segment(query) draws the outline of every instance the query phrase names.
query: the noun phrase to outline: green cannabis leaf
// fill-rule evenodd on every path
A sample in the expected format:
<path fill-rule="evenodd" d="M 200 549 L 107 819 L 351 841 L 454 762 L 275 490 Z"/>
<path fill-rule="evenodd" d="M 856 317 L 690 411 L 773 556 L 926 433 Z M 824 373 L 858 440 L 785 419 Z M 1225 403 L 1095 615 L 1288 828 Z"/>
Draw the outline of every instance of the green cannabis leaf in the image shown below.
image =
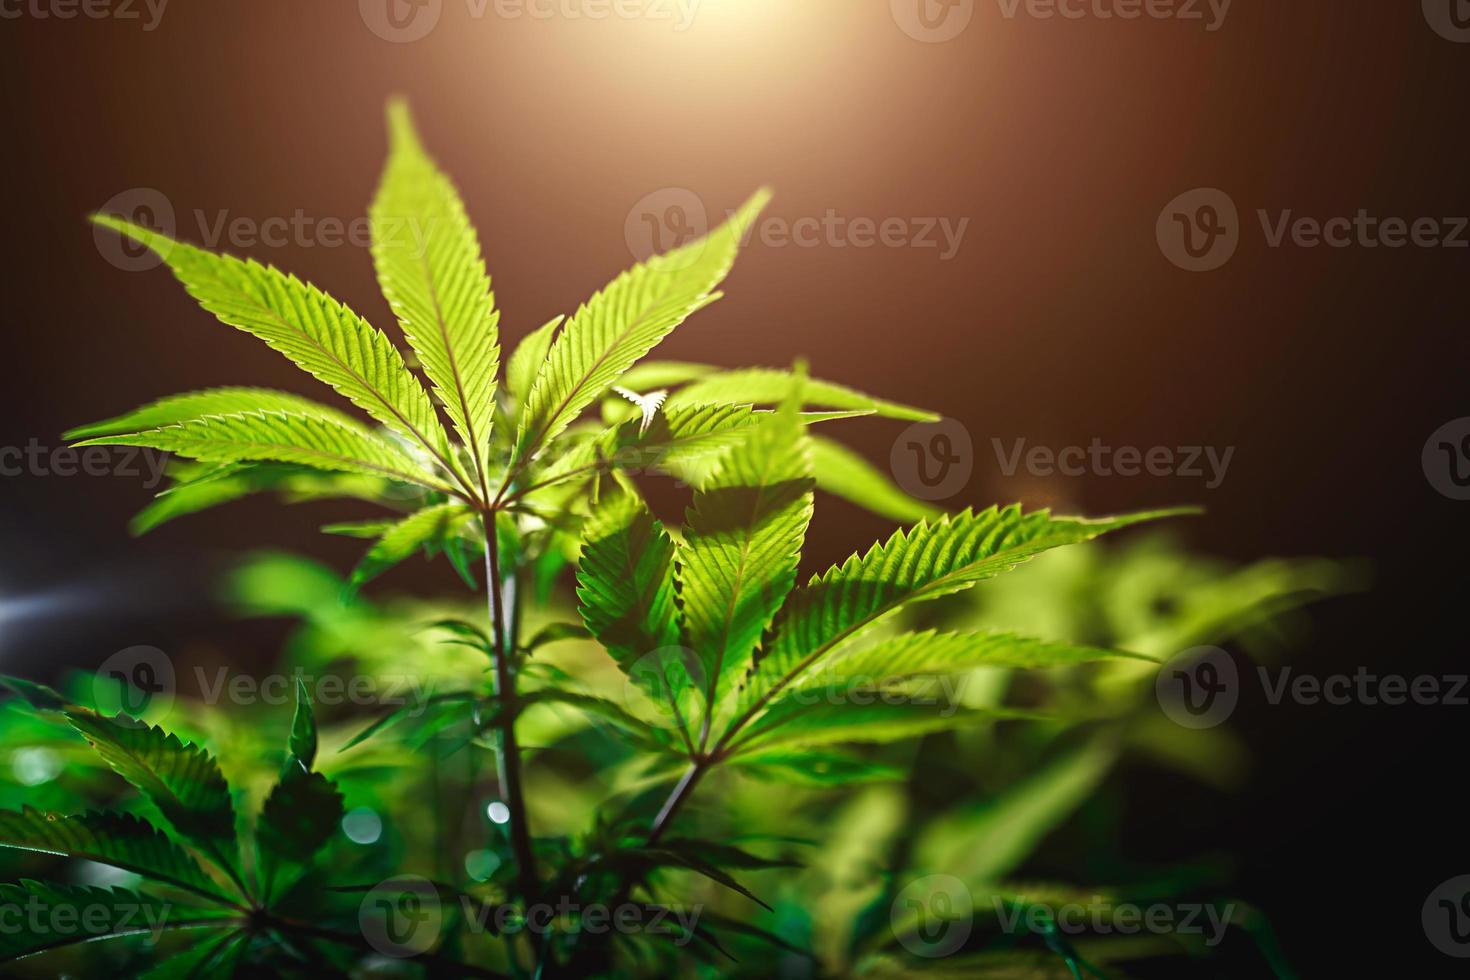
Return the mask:
<path fill-rule="evenodd" d="M 1137 523 L 1176 515 L 1180 511 L 1159 511 L 1103 520 L 1056 518 L 1044 511 L 1026 513 L 1017 505 L 974 513 L 969 511 L 895 532 L 890 539 L 828 571 L 793 593 L 777 636 L 755 666 L 742 693 L 741 704 L 748 716 L 844 640 L 905 604 L 952 594 L 1009 570 L 1046 550 L 1087 540 Z"/>
<path fill-rule="evenodd" d="M 78 445 L 133 445 L 154 448 L 213 463 L 269 460 L 300 464 L 322 469 L 389 477 L 448 492 L 450 486 L 422 468 L 402 450 L 364 430 L 323 417 L 274 411 L 263 411 L 224 415 L 209 415 L 154 429 L 123 435 L 104 436 L 82 441 Z"/>
<path fill-rule="evenodd" d="M 42 908 L 49 914 L 32 919 L 40 924 L 39 928 L 8 928 L 0 934 L 0 964 L 49 950 L 78 943 L 148 933 L 169 920 L 171 907 L 168 902 L 122 888 L 108 889 L 24 880 L 16 884 L 0 883 L 0 906 L 13 909 Z M 62 922 L 76 923 L 76 927 L 63 927 Z M 192 924 L 212 924 L 205 918 Z"/>
<path fill-rule="evenodd" d="M 685 545 L 679 549 L 679 574 L 685 629 L 691 646 L 698 652 L 707 681 L 706 702 L 717 705 L 732 681 L 746 671 L 761 638 L 795 582 L 797 562 L 813 510 L 812 465 L 803 428 L 793 403 L 751 432 L 744 441 L 725 453 L 698 493 L 686 517 Z"/>
<path fill-rule="evenodd" d="M 389 109 L 392 148 L 382 184 L 371 209 L 372 251 L 381 287 L 464 445 L 469 448 L 484 494 L 499 362 L 498 317 L 478 239 L 454 187 L 423 150 L 404 103 L 394 102 Z"/>
<path fill-rule="evenodd" d="M 68 710 L 67 718 L 112 769 L 143 792 L 181 835 L 198 846 L 213 863 L 243 885 L 238 875 L 239 857 L 236 841 L 236 819 L 229 789 L 214 758 L 202 748 L 182 741 L 158 727 L 142 724 L 124 715 L 108 718 L 86 710 Z"/>
<path fill-rule="evenodd" d="M 597 516 L 585 526 L 586 541 L 578 571 L 579 608 L 589 631 L 598 639 L 623 670 L 648 691 L 651 697 L 677 711 L 680 697 L 690 684 L 687 668 L 676 655 L 680 638 L 675 605 L 674 546 L 667 533 L 636 495 L 624 493 L 603 504 Z"/>
<path fill-rule="evenodd" d="M 220 903 L 229 903 L 231 899 L 221 893 L 221 886 L 207 875 L 191 855 L 162 832 L 141 818 L 130 814 L 94 811 L 73 815 L 45 812 L 26 807 L 19 811 L 0 811 L 0 846 L 86 859 L 134 873 Z"/>
<path fill-rule="evenodd" d="M 0 847 L 95 862 L 137 875 L 161 894 L 119 888 L 101 889 L 31 881 L 0 885 L 0 900 L 8 907 L 41 908 L 48 914 L 30 919 L 33 928 L 0 930 L 0 963 L 66 946 L 145 933 L 154 935 L 174 930 L 205 931 L 202 944 L 156 965 L 147 976 L 230 977 L 250 940 L 272 934 L 305 936 L 358 948 L 363 939 L 351 931 L 300 922 L 288 889 L 278 888 L 285 875 L 298 881 L 336 832 L 344 813 L 343 796 L 334 781 L 311 769 L 316 754 L 317 730 L 305 685 L 299 680 L 285 766 L 266 799 L 252 839 L 238 837 L 231 792 L 211 754 L 169 732 L 121 714 L 110 719 L 53 693 L 5 676 L 4 686 L 29 693 L 38 710 L 60 710 L 108 766 L 143 792 L 181 840 L 134 814 L 98 810 L 70 815 L 34 809 L 0 810 Z M 254 866 L 241 861 L 242 854 L 255 856 Z M 173 901 L 174 893 L 188 897 L 187 903 Z M 488 971 L 471 971 L 478 976 L 495 976 Z M 214 871 L 195 858 L 201 854 Z"/>
<path fill-rule="evenodd" d="M 447 437 L 425 390 L 409 372 L 401 355 L 384 334 L 321 290 L 265 265 L 221 255 L 214 255 L 112 215 L 96 215 L 96 221 L 159 253 L 193 297 L 223 322 L 257 336 L 426 453 L 447 470 L 452 471 Z M 238 458 L 275 458 L 267 456 L 246 456 Z M 265 412 L 265 404 L 253 409 Z"/>
<path fill-rule="evenodd" d="M 740 237 L 766 203 L 770 195 L 762 191 L 745 204 L 731 219 L 707 236 L 625 272 L 576 310 L 551 345 L 544 363 L 527 395 L 515 443 L 517 462 L 531 458 L 624 373 L 694 312 L 718 298 L 714 290 L 732 266 Z"/>

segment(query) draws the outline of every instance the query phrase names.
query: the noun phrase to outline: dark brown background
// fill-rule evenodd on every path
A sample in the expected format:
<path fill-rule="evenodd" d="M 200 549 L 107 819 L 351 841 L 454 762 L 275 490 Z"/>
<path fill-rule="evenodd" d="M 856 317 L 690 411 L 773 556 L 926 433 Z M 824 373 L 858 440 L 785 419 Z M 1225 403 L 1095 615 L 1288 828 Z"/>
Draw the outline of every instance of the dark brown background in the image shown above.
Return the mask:
<path fill-rule="evenodd" d="M 447 0 L 438 28 L 418 43 L 390 44 L 368 31 L 353 2 L 176 3 L 151 33 L 121 20 L 0 19 L 5 146 L 6 393 L 0 444 L 57 443 L 60 430 L 169 392 L 229 382 L 311 390 L 312 383 L 269 349 L 203 316 L 165 272 L 125 273 L 102 261 L 83 216 L 124 189 L 156 187 L 173 203 L 182 235 L 198 239 L 194 216 L 356 218 L 364 212 L 383 159 L 382 103 L 394 91 L 411 97 L 426 141 L 457 179 L 483 237 L 509 341 L 590 294 L 630 261 L 623 228 L 633 202 L 668 185 L 695 189 L 713 211 L 733 206 L 760 183 L 776 188 L 773 216 L 969 217 L 961 252 L 946 263 L 932 249 L 751 247 L 728 284 L 729 297 L 681 329 L 659 353 L 732 365 L 811 359 L 818 375 L 943 411 L 968 427 L 978 450 L 966 501 L 1026 500 L 1100 512 L 1188 501 L 1210 507 L 1187 531 L 1196 546 L 1243 560 L 1280 553 L 1370 557 L 1378 573 L 1375 593 L 1322 606 L 1304 670 L 1444 672 L 1463 662 L 1461 640 L 1441 628 L 1458 609 L 1466 507 L 1434 493 L 1419 468 L 1420 447 L 1439 424 L 1470 412 L 1464 388 L 1467 250 L 1268 249 L 1253 211 L 1416 217 L 1470 214 L 1463 94 L 1470 89 L 1470 50 L 1429 30 L 1417 3 L 1237 0 L 1218 33 L 1181 21 L 1005 20 L 993 0 L 979 0 L 970 28 L 948 44 L 921 44 L 902 33 L 880 0 L 704 0 L 686 33 L 653 21 L 469 18 L 462 0 Z M 1306 976 L 1345 956 L 1358 965 L 1423 955 L 1418 907 L 1434 884 L 1470 870 L 1460 814 L 1466 708 L 1248 708 L 1240 724 L 1261 753 L 1261 774 L 1246 798 L 1211 807 L 1212 824 L 1181 827 L 1171 814 L 1200 807 L 1161 795 L 1139 835 L 1242 855 L 1241 893 L 1267 908 Z M 147 494 L 125 478 L 4 478 L 0 656 L 6 671 L 95 661 L 130 643 L 214 642 L 247 657 L 251 634 L 230 631 L 196 601 L 207 558 L 258 545 L 308 547 L 345 568 L 358 547 L 313 536 L 324 514 L 252 500 L 130 542 L 123 525 Z M 1094 435 L 1111 444 L 1236 446 L 1224 486 L 1161 478 L 1029 481 L 1000 474 L 989 439 L 1085 445 Z M 1155 217 L 1174 195 L 1202 185 L 1228 190 L 1247 224 L 1239 253 L 1222 270 L 1196 276 L 1170 266 L 1154 242 Z M 295 245 L 240 249 L 318 282 L 381 325 L 390 321 L 362 249 Z M 835 503 L 818 516 L 813 563 L 831 561 L 885 530 L 886 523 Z M 885 460 L 899 426 L 862 421 L 849 430 L 874 459 Z M 48 617 L 16 618 L 35 598 L 54 600 Z M 431 588 L 404 572 L 391 585 Z M 1423 976 L 1455 965 L 1431 958 Z"/>

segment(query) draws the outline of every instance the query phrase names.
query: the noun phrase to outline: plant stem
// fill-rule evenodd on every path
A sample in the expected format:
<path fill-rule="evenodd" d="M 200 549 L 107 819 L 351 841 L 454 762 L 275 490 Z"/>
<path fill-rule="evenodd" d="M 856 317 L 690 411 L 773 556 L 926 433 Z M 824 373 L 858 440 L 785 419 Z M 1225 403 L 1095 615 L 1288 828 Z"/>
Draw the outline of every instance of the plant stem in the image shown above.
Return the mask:
<path fill-rule="evenodd" d="M 709 764 L 708 759 L 702 759 L 691 764 L 666 800 L 651 827 L 645 847 L 656 843 L 693 791 Z"/>
<path fill-rule="evenodd" d="M 702 776 L 718 760 L 704 756 L 693 761 L 667 798 L 651 826 L 644 847 L 651 846 L 657 842 L 692 793 Z M 578 945 L 573 963 L 573 968 L 585 968 L 592 962 L 600 945 L 600 940 L 591 940 L 585 945 Z M 614 912 L 626 902 L 634 889 L 641 881 L 641 876 L 626 878 L 620 885 L 609 906 Z"/>
<path fill-rule="evenodd" d="M 672 790 L 652 824 L 643 846 L 647 847 L 656 844 L 664 832 L 692 793 L 700 779 L 714 761 L 706 757 L 693 762 Z M 640 881 L 635 878 L 629 878 L 620 887 L 612 904 L 614 910 L 622 904 Z"/>
<path fill-rule="evenodd" d="M 513 652 L 508 646 L 499 558 L 498 537 L 494 513 L 485 518 L 487 589 L 490 594 L 490 613 L 495 649 L 496 692 L 500 714 L 497 759 L 502 801 L 509 810 L 509 826 L 511 845 L 516 858 L 518 878 L 524 900 L 529 903 L 537 894 L 539 884 L 534 865 L 533 848 L 526 817 L 524 794 L 522 788 L 519 747 L 516 740 L 515 725 L 518 709 L 512 660 Z"/>

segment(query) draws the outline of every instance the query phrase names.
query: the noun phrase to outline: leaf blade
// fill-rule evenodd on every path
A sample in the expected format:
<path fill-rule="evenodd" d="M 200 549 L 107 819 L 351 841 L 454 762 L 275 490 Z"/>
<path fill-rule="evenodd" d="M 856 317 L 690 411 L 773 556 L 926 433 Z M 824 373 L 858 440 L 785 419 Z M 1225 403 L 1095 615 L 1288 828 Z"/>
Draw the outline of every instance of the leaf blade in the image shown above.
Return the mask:
<path fill-rule="evenodd" d="M 929 825 L 915 842 L 916 857 L 923 867 L 943 868 L 974 882 L 992 882 L 1014 872 L 1042 839 L 1086 800 L 1116 762 L 1117 748 L 1105 741 L 1095 740 L 1047 762 L 1045 766 L 1021 779 L 984 805 L 953 810 Z M 971 846 L 977 838 L 988 842 L 984 849 Z"/>
<path fill-rule="evenodd" d="M 426 507 L 395 523 L 382 534 L 353 571 L 348 587 L 355 589 L 410 557 L 421 548 L 444 540 L 472 518 L 472 512 L 462 504 L 452 502 Z"/>
<path fill-rule="evenodd" d="M 0 810 L 0 846 L 88 860 L 125 870 L 224 904 L 231 903 L 191 856 L 148 822 L 132 814 L 97 811 L 68 815 L 23 806 L 20 811 Z"/>
<path fill-rule="evenodd" d="M 97 214 L 92 221 L 123 234 L 158 254 L 203 307 L 224 323 L 254 335 L 405 438 L 418 443 L 448 466 L 448 439 L 425 389 L 406 367 L 401 355 L 385 335 L 326 293 L 272 267 L 222 254 L 212 254 L 116 216 Z"/>
<path fill-rule="evenodd" d="M 684 543 L 677 551 L 684 629 L 707 674 L 707 708 L 711 714 L 734 679 L 748 667 L 762 633 L 768 628 L 794 584 L 800 552 L 813 511 L 811 461 L 795 412 L 779 412 L 722 456 L 712 479 L 697 493 L 687 514 Z"/>
<path fill-rule="evenodd" d="M 942 514 L 941 509 L 910 496 L 894 484 L 888 475 L 845 446 L 828 438 L 812 435 L 810 439 L 813 459 L 813 469 L 819 489 L 887 518 L 908 523 L 937 518 Z"/>
<path fill-rule="evenodd" d="M 529 393 L 538 373 L 545 361 L 553 341 L 556 331 L 566 318 L 559 314 L 523 338 L 509 359 L 506 371 L 506 387 L 515 398 L 523 401 Z"/>
<path fill-rule="evenodd" d="M 453 184 L 422 147 L 405 103 L 395 102 L 388 107 L 391 153 L 370 213 L 373 258 L 380 286 L 463 443 L 469 448 L 482 478 L 488 457 L 499 366 L 498 313 L 477 234 Z"/>
<path fill-rule="evenodd" d="M 1019 505 L 976 512 L 966 511 L 896 531 L 890 538 L 832 568 L 792 594 L 773 641 L 747 679 L 740 702 L 746 710 L 737 727 L 793 679 L 844 640 L 903 605 L 968 589 L 978 582 L 1004 572 L 1051 548 L 1084 541 L 1144 521 L 1175 515 L 1182 511 L 1156 511 L 1103 520 L 1053 518 L 1047 510 L 1023 513 Z"/>
<path fill-rule="evenodd" d="M 632 494 L 624 493 L 604 502 L 584 531 L 582 559 L 577 572 L 578 608 L 585 625 L 616 661 L 620 669 L 657 699 L 673 703 L 683 679 L 666 677 L 663 663 L 652 664 L 645 658 L 678 646 L 680 637 L 675 601 L 674 546 L 668 534 L 643 503 Z"/>
<path fill-rule="evenodd" d="M 264 802 L 255 834 L 263 857 L 265 876 L 264 890 L 267 900 L 274 894 L 282 869 L 303 872 L 337 829 L 345 812 L 342 795 L 331 780 L 292 761 L 287 764 L 280 779 Z"/>
<path fill-rule="evenodd" d="M 76 444 L 79 448 L 94 445 L 126 445 L 153 448 L 208 462 L 275 461 L 300 464 L 319 469 L 379 476 L 428 487 L 446 493 L 456 492 L 451 486 L 426 471 L 396 446 L 371 434 L 329 420 L 301 414 L 282 412 L 248 412 L 239 414 L 210 416 L 141 432 L 92 438 Z"/>
<path fill-rule="evenodd" d="M 40 927 L 0 929 L 0 964 L 46 951 L 80 943 L 165 929 L 173 909 L 169 903 L 123 888 L 110 889 L 57 884 L 23 879 L 18 883 L 0 883 L 0 908 L 27 908 L 36 902 L 52 914 L 37 917 Z M 62 927 L 63 920 L 72 923 L 73 927 Z"/>
<path fill-rule="evenodd" d="M 514 452 L 519 461 L 535 455 L 615 381 L 697 309 L 712 301 L 713 291 L 732 266 L 740 237 L 770 196 L 764 190 L 751 198 L 734 217 L 708 236 L 628 270 L 585 303 L 572 315 L 549 349 L 546 360 L 527 396 L 518 429 Z"/>
<path fill-rule="evenodd" d="M 303 679 L 298 676 L 296 680 L 295 692 L 296 700 L 288 742 L 288 751 L 291 757 L 299 761 L 304 768 L 310 770 L 314 763 L 318 745 L 318 733 L 310 698 Z"/>
<path fill-rule="evenodd" d="M 795 375 L 789 370 L 765 368 L 748 368 L 720 372 L 698 379 L 675 392 L 669 399 L 670 406 L 706 403 L 729 403 L 771 405 L 782 401 L 791 387 Z M 804 379 L 803 407 L 867 411 L 883 417 L 910 421 L 935 422 L 941 418 L 934 412 L 874 397 L 842 385 L 815 379 Z"/>
<path fill-rule="evenodd" d="M 215 935 L 212 941 L 199 943 L 181 950 L 153 966 L 139 976 L 139 980 L 228 980 L 235 975 L 234 965 L 248 944 L 249 934 L 226 924 L 222 924 L 223 933 Z"/>
<path fill-rule="evenodd" d="M 145 793 L 174 828 L 197 846 L 239 884 L 235 814 L 229 788 L 215 760 L 207 751 L 157 727 L 140 723 L 121 715 L 111 718 L 84 710 L 67 711 L 67 720 L 96 750 L 109 767 Z"/>
<path fill-rule="evenodd" d="M 1153 662 L 1150 658 L 1137 654 L 1047 640 L 1006 631 L 978 632 L 944 632 L 929 630 L 892 636 L 863 650 L 840 651 L 791 685 L 793 691 L 837 684 L 879 684 L 913 677 L 955 673 L 981 667 L 1028 669 L 1079 665 L 1107 660 L 1126 659 Z"/>
<path fill-rule="evenodd" d="M 764 713 L 747 727 L 731 750 L 737 754 L 774 748 L 811 747 L 847 743 L 878 744 L 902 740 L 949 729 L 1004 720 L 1035 720 L 1040 716 L 1003 709 L 969 709 L 943 703 L 924 701 L 882 701 L 874 691 L 871 700 L 845 702 L 802 696 L 802 692 L 792 692 L 772 703 Z"/>
<path fill-rule="evenodd" d="M 360 426 L 357 421 L 333 408 L 292 393 L 259 387 L 232 386 L 193 391 L 159 398 L 123 415 L 70 429 L 62 435 L 68 441 L 100 436 L 121 434 L 163 427 L 211 415 L 226 415 L 252 411 L 287 411 L 330 418 L 345 425 Z"/>

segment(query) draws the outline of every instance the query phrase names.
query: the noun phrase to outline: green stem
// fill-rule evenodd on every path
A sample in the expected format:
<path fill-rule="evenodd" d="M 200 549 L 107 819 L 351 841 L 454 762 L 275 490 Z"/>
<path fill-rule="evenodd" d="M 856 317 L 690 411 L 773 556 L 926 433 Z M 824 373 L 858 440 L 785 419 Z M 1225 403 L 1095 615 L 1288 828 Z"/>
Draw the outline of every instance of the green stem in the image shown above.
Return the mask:
<path fill-rule="evenodd" d="M 508 642 L 497 530 L 493 512 L 485 518 L 487 589 L 490 594 L 490 612 L 495 650 L 496 692 L 499 710 L 499 737 L 497 741 L 497 759 L 502 801 L 509 810 L 509 835 L 517 865 L 518 881 L 525 901 L 530 902 L 540 889 L 536 873 L 531 836 L 527 822 L 521 776 L 520 753 L 515 733 L 515 723 L 518 710 L 512 650 Z"/>
<path fill-rule="evenodd" d="M 669 795 L 652 824 L 644 846 L 655 845 L 691 795 L 705 772 L 719 761 L 715 758 L 703 756 L 694 760 Z M 628 877 L 621 883 L 609 906 L 614 911 L 625 903 L 641 881 L 641 876 Z M 600 945 L 600 940 L 593 939 L 577 948 L 573 963 L 574 967 L 585 966 L 593 960 Z"/>
<path fill-rule="evenodd" d="M 667 827 L 693 792 L 699 781 L 712 763 L 708 758 L 702 758 L 692 763 L 671 792 L 652 824 L 645 846 L 650 846 L 658 841 Z"/>

